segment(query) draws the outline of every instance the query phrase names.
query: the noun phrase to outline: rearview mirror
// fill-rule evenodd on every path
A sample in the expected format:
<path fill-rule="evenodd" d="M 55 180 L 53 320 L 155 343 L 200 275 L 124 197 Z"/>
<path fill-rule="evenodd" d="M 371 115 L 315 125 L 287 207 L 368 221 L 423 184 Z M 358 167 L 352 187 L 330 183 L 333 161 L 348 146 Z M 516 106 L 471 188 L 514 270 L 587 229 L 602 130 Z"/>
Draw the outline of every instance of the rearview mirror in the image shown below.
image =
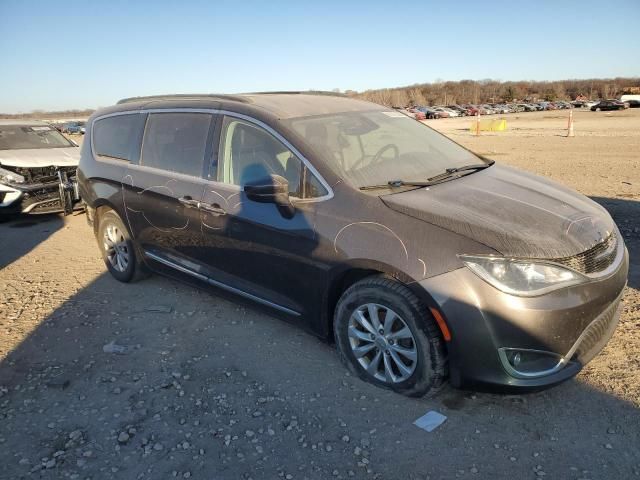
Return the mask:
<path fill-rule="evenodd" d="M 294 214 L 294 208 L 290 201 L 289 194 L 288 182 L 284 177 L 273 174 L 267 178 L 244 185 L 244 191 L 247 199 L 260 203 L 271 203 L 276 205 L 280 213 L 286 218 L 292 218 Z"/>

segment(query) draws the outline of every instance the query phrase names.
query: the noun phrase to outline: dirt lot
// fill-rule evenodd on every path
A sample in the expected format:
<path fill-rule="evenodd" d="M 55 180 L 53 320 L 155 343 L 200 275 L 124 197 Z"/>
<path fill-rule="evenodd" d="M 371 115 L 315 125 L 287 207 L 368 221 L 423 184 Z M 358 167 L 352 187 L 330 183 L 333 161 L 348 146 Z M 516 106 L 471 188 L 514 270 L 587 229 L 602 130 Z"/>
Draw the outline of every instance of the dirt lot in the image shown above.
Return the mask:
<path fill-rule="evenodd" d="M 464 145 L 491 158 L 556 179 L 603 203 L 619 224 L 631 254 L 632 266 L 620 325 L 608 347 L 576 379 L 542 393 L 512 396 L 446 390 L 436 399 L 410 399 L 369 386 L 348 375 L 330 346 L 250 305 L 158 277 L 125 286 L 107 275 L 85 216 L 24 218 L 0 224 L 0 478 L 134 479 L 138 478 L 269 479 L 385 478 L 390 479 L 493 478 L 621 479 L 640 478 L 640 185 L 640 110 L 611 113 L 576 112 L 576 138 L 563 138 L 567 112 L 508 115 L 509 131 L 475 137 L 469 133 L 470 118 L 427 122 Z M 448 421 L 430 434 L 411 424 L 430 409 L 446 414 Z"/>

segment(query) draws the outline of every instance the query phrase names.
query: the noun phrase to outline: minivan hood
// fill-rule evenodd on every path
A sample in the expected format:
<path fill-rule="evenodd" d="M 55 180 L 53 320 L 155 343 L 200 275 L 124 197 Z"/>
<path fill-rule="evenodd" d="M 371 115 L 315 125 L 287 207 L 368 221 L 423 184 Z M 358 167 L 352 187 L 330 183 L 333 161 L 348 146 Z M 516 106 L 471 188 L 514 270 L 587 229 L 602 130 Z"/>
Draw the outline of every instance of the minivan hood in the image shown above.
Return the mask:
<path fill-rule="evenodd" d="M 512 168 L 495 164 L 491 167 L 464 177 L 429 187 L 383 196 L 382 201 L 391 209 L 452 231 L 482 243 L 509 257 L 540 258 L 559 258 L 576 255 L 599 243 L 615 230 L 615 224 L 604 208 L 582 195 L 547 179 Z M 459 252 L 469 254 L 476 252 Z"/>
<path fill-rule="evenodd" d="M 27 168 L 54 166 L 77 166 L 80 158 L 80 148 L 76 147 L 62 147 L 60 148 L 17 149 L 15 150 L 0 150 L 0 165 L 4 165 L 16 167 Z"/>

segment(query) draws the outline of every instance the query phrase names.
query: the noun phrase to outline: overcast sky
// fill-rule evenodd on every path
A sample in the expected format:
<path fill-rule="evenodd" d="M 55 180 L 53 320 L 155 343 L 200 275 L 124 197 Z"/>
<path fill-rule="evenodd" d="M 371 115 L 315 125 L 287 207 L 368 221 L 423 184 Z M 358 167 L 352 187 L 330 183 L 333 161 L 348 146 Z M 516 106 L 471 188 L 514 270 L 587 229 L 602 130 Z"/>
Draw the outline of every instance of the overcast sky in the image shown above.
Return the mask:
<path fill-rule="evenodd" d="M 230 93 L 268 90 L 349 89 L 360 90 L 459 79 L 540 80 L 626 76 L 640 76 L 638 59 L 640 47 L 640 0 L 578 1 L 374 1 L 190 1 L 88 1 L 70 4 L 52 1 L 0 0 L 0 112 L 25 112 L 37 109 L 51 110 L 108 106 L 123 97 L 167 93 Z"/>

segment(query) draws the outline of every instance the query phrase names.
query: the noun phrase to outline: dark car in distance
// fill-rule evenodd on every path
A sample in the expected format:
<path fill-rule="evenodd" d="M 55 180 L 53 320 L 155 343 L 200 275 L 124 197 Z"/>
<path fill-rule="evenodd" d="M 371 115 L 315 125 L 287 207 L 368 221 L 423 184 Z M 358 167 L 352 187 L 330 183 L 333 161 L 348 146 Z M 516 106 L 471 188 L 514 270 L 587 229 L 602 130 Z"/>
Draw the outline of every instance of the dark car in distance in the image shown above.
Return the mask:
<path fill-rule="evenodd" d="M 549 180 L 484 159 L 401 112 L 344 96 L 294 93 L 148 97 L 123 100 L 118 105 L 95 112 L 89 120 L 78 172 L 80 191 L 108 271 L 117 279 L 128 283 L 149 270 L 222 291 L 256 303 L 335 344 L 345 366 L 367 381 L 409 395 L 433 393 L 448 379 L 455 387 L 495 387 L 519 391 L 543 388 L 571 378 L 604 347 L 616 327 L 628 270 L 628 252 L 615 223 L 603 208 L 586 197 Z"/>
<path fill-rule="evenodd" d="M 623 110 L 629 107 L 622 102 L 615 100 L 603 100 L 598 103 L 590 108 L 591 111 L 604 111 L 619 110 Z"/>

